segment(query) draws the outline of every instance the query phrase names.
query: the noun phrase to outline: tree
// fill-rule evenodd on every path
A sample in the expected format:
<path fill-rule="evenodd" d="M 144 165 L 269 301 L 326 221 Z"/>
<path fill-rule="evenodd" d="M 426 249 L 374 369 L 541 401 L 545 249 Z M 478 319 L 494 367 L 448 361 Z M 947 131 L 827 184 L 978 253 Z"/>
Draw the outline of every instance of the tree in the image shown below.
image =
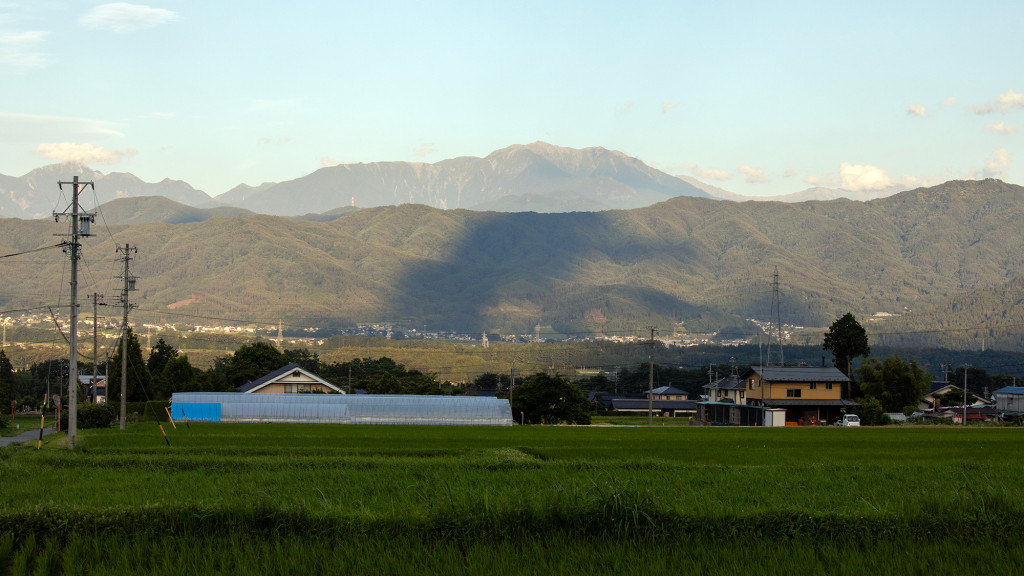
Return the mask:
<path fill-rule="evenodd" d="M 147 362 L 147 366 L 153 379 L 159 379 L 163 371 L 169 360 L 178 356 L 179 352 L 177 349 L 165 342 L 161 336 L 152 348 Z"/>
<path fill-rule="evenodd" d="M 856 319 L 853 314 L 848 312 L 840 318 L 833 322 L 825 336 L 822 348 L 832 352 L 834 365 L 848 377 L 852 377 L 850 367 L 852 359 L 861 356 L 866 356 L 870 354 L 870 349 L 866 332 Z"/>
<path fill-rule="evenodd" d="M 521 416 L 526 422 L 535 423 L 556 424 L 564 422 L 572 424 L 589 424 L 592 408 L 585 394 L 574 384 L 564 377 L 559 375 L 551 376 L 541 371 L 514 386 L 512 397 L 512 409 L 514 417 Z"/>
<path fill-rule="evenodd" d="M 126 398 L 129 402 L 146 400 L 151 393 L 151 377 L 146 364 L 142 359 L 141 347 L 137 338 L 129 326 L 127 336 L 127 363 Z M 120 403 L 122 361 L 123 353 L 120 340 L 118 346 L 108 365 L 108 383 L 107 397 L 109 403 Z"/>
<path fill-rule="evenodd" d="M 226 371 L 227 382 L 232 386 L 236 388 L 246 383 L 257 379 L 289 363 L 288 357 L 266 342 L 258 341 L 243 346 L 236 350 L 230 361 Z"/>
<path fill-rule="evenodd" d="M 176 355 L 168 360 L 160 375 L 157 379 L 158 387 L 161 396 L 166 399 L 170 397 L 174 392 L 195 390 L 196 371 L 191 365 L 187 355 Z"/>
<path fill-rule="evenodd" d="M 13 398 L 14 370 L 11 363 L 3 350 L 0 350 L 0 410 L 4 410 L 9 406 L 10 402 Z"/>
<path fill-rule="evenodd" d="M 873 358 L 857 370 L 862 391 L 880 402 L 886 412 L 901 412 L 905 406 L 918 406 L 933 377 L 913 360 L 908 363 L 900 359 L 898 355 L 892 355 L 881 361 Z"/>

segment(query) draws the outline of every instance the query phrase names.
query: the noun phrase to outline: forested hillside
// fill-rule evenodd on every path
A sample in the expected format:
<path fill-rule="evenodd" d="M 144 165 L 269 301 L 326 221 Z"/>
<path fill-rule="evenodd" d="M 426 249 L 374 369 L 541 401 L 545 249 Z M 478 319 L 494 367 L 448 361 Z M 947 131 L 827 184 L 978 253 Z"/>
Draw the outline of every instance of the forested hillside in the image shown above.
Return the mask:
<path fill-rule="evenodd" d="M 932 345 L 971 345 L 970 327 L 1002 347 L 1015 340 L 1021 318 L 1019 277 L 1024 273 L 1024 237 L 1018 232 L 1024 205 L 1020 187 L 989 180 L 952 182 L 866 203 L 844 200 L 799 203 L 733 202 L 681 196 L 651 207 L 624 211 L 560 214 L 470 212 L 407 205 L 359 210 L 325 223 L 266 216 L 219 218 L 173 225 L 157 223 L 94 228 L 100 234 L 84 241 L 82 292 L 117 292 L 115 245 L 131 244 L 140 248 L 132 269 L 139 277 L 139 315 L 150 321 L 186 314 L 316 326 L 377 322 L 471 332 L 531 333 L 538 324 L 567 335 L 628 334 L 653 324 L 664 334 L 673 331 L 754 333 L 748 318 L 767 319 L 771 302 L 771 274 L 779 269 L 783 323 L 823 327 L 848 310 L 865 320 L 878 312 L 893 314 L 888 320 L 865 322 L 868 329 L 902 345 L 922 335 Z M 52 250 L 3 260 L 4 285 L 0 287 L 0 310 L 58 303 L 62 287 L 66 298 L 65 256 Z M 50 221 L 3 220 L 0 230 L 0 249 L 5 255 L 54 244 L 63 227 Z"/>

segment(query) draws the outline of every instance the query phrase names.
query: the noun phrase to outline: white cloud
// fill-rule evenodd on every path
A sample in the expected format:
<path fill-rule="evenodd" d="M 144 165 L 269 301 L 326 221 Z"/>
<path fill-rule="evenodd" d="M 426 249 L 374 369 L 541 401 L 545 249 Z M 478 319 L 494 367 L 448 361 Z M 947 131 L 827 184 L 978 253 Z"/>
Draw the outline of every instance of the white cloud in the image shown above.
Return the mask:
<path fill-rule="evenodd" d="M 17 33 L 0 33 L 0 65 L 21 69 L 37 68 L 49 64 L 50 60 L 46 54 L 38 49 L 46 38 L 49 32 L 41 31 L 29 31 Z"/>
<path fill-rule="evenodd" d="M 989 161 L 983 169 L 982 173 L 985 178 L 1004 178 L 1005 172 L 1009 167 L 1011 163 L 1011 154 L 1004 148 L 1000 148 L 994 152 Z"/>
<path fill-rule="evenodd" d="M 620 116 L 628 114 L 632 109 L 633 105 L 633 101 L 628 101 L 615 107 L 615 115 Z"/>
<path fill-rule="evenodd" d="M 731 174 L 725 170 L 716 168 L 702 169 L 697 166 L 693 166 L 690 171 L 696 178 L 723 181 L 731 179 Z"/>
<path fill-rule="evenodd" d="M 661 113 L 664 114 L 673 109 L 678 107 L 678 103 L 674 103 L 666 99 L 661 103 Z"/>
<path fill-rule="evenodd" d="M 48 159 L 84 165 L 103 165 L 116 164 L 126 157 L 134 156 L 137 152 L 136 150 L 118 150 L 108 149 L 88 143 L 83 144 L 64 142 L 58 143 L 43 143 L 38 145 L 34 152 Z"/>
<path fill-rule="evenodd" d="M 795 169 L 792 168 L 785 171 L 783 176 L 786 178 L 790 178 L 798 175 L 799 171 Z"/>
<path fill-rule="evenodd" d="M 927 114 L 927 110 L 925 106 L 918 104 L 910 104 L 906 111 L 907 115 L 910 115 L 918 117 L 925 117 Z"/>
<path fill-rule="evenodd" d="M 1016 128 L 1013 126 L 1005 123 L 1001 121 L 985 125 L 989 130 L 1003 134 L 1010 134 L 1015 132 Z"/>
<path fill-rule="evenodd" d="M 438 151 L 437 150 L 433 143 L 424 143 L 418 148 L 414 151 L 414 155 L 418 158 L 423 158 Z"/>
<path fill-rule="evenodd" d="M 341 164 L 341 162 L 336 161 L 328 157 L 322 157 L 320 160 L 321 167 L 330 167 L 337 166 Z"/>
<path fill-rule="evenodd" d="M 749 183 L 763 183 L 770 182 L 769 178 L 765 177 L 763 169 L 749 166 L 750 165 L 741 165 L 737 170 L 741 173 L 747 175 L 746 182 Z"/>
<path fill-rule="evenodd" d="M 840 184 L 841 188 L 853 191 L 880 190 L 890 187 L 896 184 L 886 170 L 875 166 L 867 165 L 856 165 L 844 162 L 840 164 Z"/>
<path fill-rule="evenodd" d="M 126 3 L 111 3 L 98 6 L 80 17 L 79 23 L 85 27 L 97 29 L 105 29 L 120 33 L 125 33 L 154 27 L 173 20 L 179 17 L 175 12 L 169 10 L 142 5 Z"/>
<path fill-rule="evenodd" d="M 970 108 L 978 115 L 988 114 L 997 111 L 1005 113 L 1015 108 L 1024 108 L 1024 93 L 1019 93 L 1013 90 L 1009 90 L 1008 92 L 998 95 L 995 101 Z"/>
<path fill-rule="evenodd" d="M 826 176 L 822 177 L 811 175 L 809 175 L 803 178 L 803 182 L 816 187 L 823 186 L 834 187 L 838 185 L 838 181 L 832 176 Z"/>
<path fill-rule="evenodd" d="M 955 97 L 948 97 L 943 100 L 942 100 L 940 104 L 945 107 L 951 106 L 956 104 L 959 100 Z"/>

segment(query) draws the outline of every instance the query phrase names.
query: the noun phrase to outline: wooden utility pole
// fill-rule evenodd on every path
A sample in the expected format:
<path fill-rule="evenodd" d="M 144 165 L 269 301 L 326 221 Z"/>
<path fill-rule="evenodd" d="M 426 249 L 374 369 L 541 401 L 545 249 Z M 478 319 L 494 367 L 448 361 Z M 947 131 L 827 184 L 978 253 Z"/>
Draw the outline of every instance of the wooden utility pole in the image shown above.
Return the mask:
<path fill-rule="evenodd" d="M 650 335 L 649 364 L 649 390 L 648 394 L 649 402 L 648 425 L 653 427 L 653 384 L 654 380 L 653 373 L 653 362 L 654 340 L 655 327 L 649 327 L 651 336 Z"/>

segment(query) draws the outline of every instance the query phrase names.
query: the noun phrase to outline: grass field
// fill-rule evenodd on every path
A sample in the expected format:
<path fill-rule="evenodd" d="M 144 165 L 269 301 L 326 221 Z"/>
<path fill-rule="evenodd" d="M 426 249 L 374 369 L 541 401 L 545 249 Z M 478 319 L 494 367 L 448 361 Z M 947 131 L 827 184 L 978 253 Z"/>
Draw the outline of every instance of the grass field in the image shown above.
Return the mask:
<path fill-rule="evenodd" d="M 1024 562 L 1024 504 L 1020 482 L 1024 468 L 1024 430 L 1004 428 L 769 429 L 674 427 L 526 427 L 496 428 L 300 425 L 193 424 L 175 430 L 164 424 L 173 447 L 167 448 L 154 422 L 117 430 L 82 431 L 78 451 L 66 451 L 58 434 L 40 451 L 21 446 L 0 451 L 0 573 L 167 574 L 343 572 L 351 574 L 619 574 L 966 573 L 1018 574 Z"/>

